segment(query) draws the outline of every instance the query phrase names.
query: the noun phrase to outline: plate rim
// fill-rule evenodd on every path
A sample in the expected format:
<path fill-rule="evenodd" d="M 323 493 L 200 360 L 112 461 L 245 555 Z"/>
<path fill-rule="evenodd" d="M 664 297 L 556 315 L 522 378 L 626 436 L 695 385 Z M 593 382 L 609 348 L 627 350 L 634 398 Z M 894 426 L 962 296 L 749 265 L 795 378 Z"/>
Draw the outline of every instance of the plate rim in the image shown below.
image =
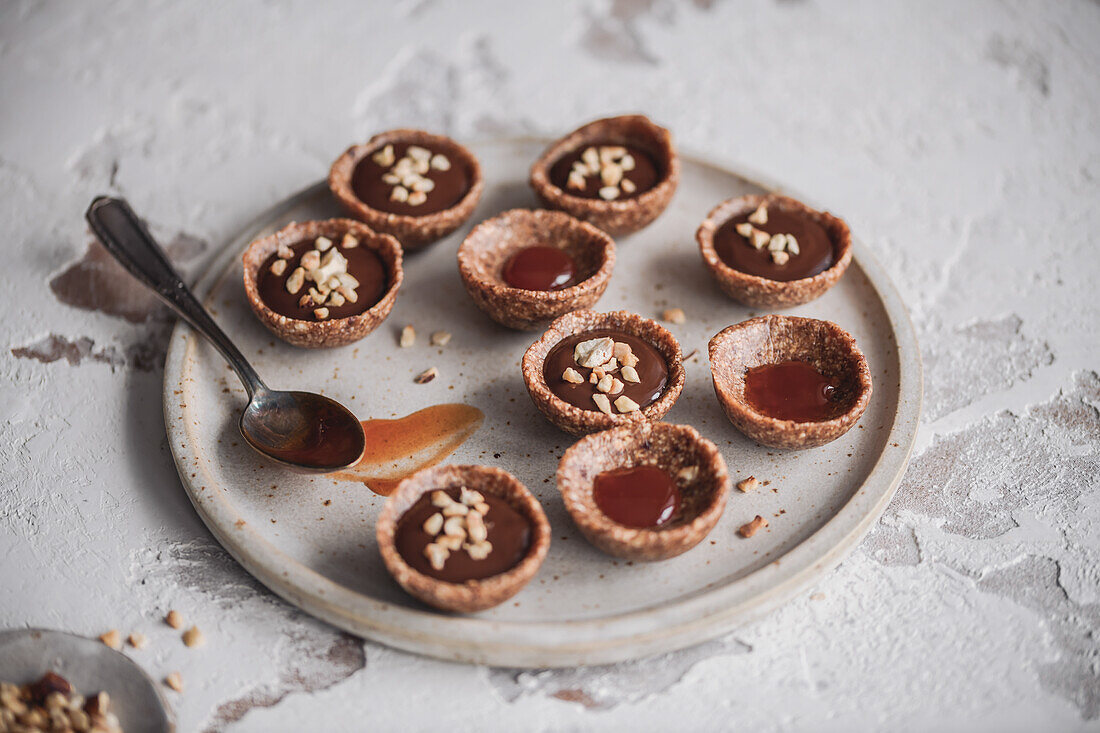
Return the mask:
<path fill-rule="evenodd" d="M 865 242 L 853 235 L 853 259 L 883 304 L 895 343 L 898 366 L 898 396 L 885 448 L 851 498 L 814 532 L 775 560 L 729 583 L 629 612 L 588 619 L 550 622 L 497 621 L 393 605 L 349 589 L 302 565 L 246 525 L 238 526 L 232 502 L 220 492 L 207 492 L 201 473 L 193 479 L 183 456 L 192 438 L 175 391 L 183 386 L 184 368 L 197 342 L 195 332 L 182 321 L 175 324 L 165 362 L 163 408 L 170 449 L 184 489 L 200 518 L 218 541 L 246 570 L 277 595 L 313 615 L 346 631 L 398 648 L 443 659 L 521 668 L 554 667 L 612 663 L 679 649 L 714 638 L 778 606 L 843 561 L 882 514 L 904 476 L 915 442 L 923 401 L 923 367 L 915 331 L 909 313 L 891 279 Z M 229 239 L 220 253 L 211 259 L 193 288 L 201 301 L 227 275 L 230 262 L 241 253 L 257 232 L 282 213 L 328 188 L 323 178 L 267 208 Z M 767 175 L 730 160 L 681 148 L 681 160 L 732 176 L 769 191 L 782 192 L 817 208 L 813 201 Z M 548 144 L 550 138 L 507 137 L 473 140 L 469 145 Z"/>

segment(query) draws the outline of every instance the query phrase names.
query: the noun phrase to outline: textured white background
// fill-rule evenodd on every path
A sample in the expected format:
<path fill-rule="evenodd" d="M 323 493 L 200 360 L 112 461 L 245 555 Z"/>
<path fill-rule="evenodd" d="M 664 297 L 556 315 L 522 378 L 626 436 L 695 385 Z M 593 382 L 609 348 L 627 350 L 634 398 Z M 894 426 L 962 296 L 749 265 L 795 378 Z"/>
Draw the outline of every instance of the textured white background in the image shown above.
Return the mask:
<path fill-rule="evenodd" d="M 441 729 L 1096 730 L 1100 714 L 1100 283 L 1100 48 L 1100 2 L 869 2 L 673 0 L 582 2 L 21 2 L 0 3 L 0 224 L 5 262 L 0 398 L 0 627 L 47 626 L 95 635 L 110 627 L 145 630 L 154 643 L 131 655 L 154 676 L 181 669 L 188 690 L 171 698 L 182 730 Z M 527 673 L 438 663 L 347 638 L 267 594 L 212 541 L 182 493 L 165 443 L 159 393 L 167 317 L 84 254 L 90 241 L 81 215 L 93 194 L 125 194 L 191 274 L 255 213 L 320 176 L 346 145 L 397 124 L 425 127 L 465 138 L 521 133 L 557 135 L 592 117 L 640 110 L 671 127 L 682 145 L 741 161 L 821 200 L 876 249 L 912 309 L 927 369 L 925 415 L 912 467 L 881 523 L 847 561 L 810 593 L 728 638 L 654 660 L 594 669 Z M 173 606 L 205 628 L 208 646 L 188 651 L 158 619 Z M 82 302 L 64 296 L 67 281 L 94 282 L 101 291 Z M 120 291 L 126 302 L 106 305 L 105 291 Z"/>

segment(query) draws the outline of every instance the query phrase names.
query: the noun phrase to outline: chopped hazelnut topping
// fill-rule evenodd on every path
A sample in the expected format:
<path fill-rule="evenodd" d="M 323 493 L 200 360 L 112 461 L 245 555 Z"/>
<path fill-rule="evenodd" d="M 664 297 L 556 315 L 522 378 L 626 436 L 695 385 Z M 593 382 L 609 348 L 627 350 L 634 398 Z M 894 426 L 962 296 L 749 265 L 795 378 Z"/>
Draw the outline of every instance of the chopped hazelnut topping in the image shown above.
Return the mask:
<path fill-rule="evenodd" d="M 128 642 L 134 649 L 144 649 L 148 644 L 148 638 L 143 633 L 137 632 L 132 632 L 128 637 Z"/>
<path fill-rule="evenodd" d="M 315 250 L 323 253 L 329 250 L 333 245 L 333 241 L 327 237 L 321 236 L 316 239 L 314 244 Z"/>
<path fill-rule="evenodd" d="M 464 547 L 471 558 L 475 560 L 483 560 L 489 555 L 492 549 L 492 545 L 487 541 L 483 541 L 476 544 L 465 544 Z"/>
<path fill-rule="evenodd" d="M 748 238 L 752 235 L 754 228 L 751 223 L 745 222 L 736 224 L 735 229 L 737 233 L 744 237 Z"/>
<path fill-rule="evenodd" d="M 387 144 L 383 149 L 373 154 L 372 159 L 376 164 L 382 167 L 388 167 L 392 166 L 395 160 L 395 152 L 392 144 Z"/>
<path fill-rule="evenodd" d="M 356 237 L 349 233 L 345 233 L 341 242 L 341 248 L 346 249 L 352 249 L 358 247 L 359 241 Z"/>
<path fill-rule="evenodd" d="M 599 381 L 599 377 L 594 370 L 593 372 L 590 373 L 588 381 L 594 385 Z"/>
<path fill-rule="evenodd" d="M 409 201 L 409 191 L 401 185 L 395 186 L 391 192 L 390 200 L 404 203 Z"/>
<path fill-rule="evenodd" d="M 469 511 L 469 507 L 462 503 L 454 502 L 442 508 L 442 513 L 445 518 L 448 518 L 458 516 L 465 516 Z"/>
<path fill-rule="evenodd" d="M 584 382 L 584 378 L 581 374 L 571 367 L 564 369 L 562 377 L 564 381 L 574 384 L 580 384 Z"/>
<path fill-rule="evenodd" d="M 428 534 L 434 536 L 440 532 L 444 524 L 444 519 L 443 515 L 439 513 L 435 513 L 426 520 L 422 526 L 423 530 Z"/>
<path fill-rule="evenodd" d="M 451 168 L 451 164 L 448 158 L 441 154 L 436 154 L 430 158 L 430 167 L 435 170 L 446 171 Z"/>
<path fill-rule="evenodd" d="M 761 204 L 753 213 L 748 216 L 748 221 L 757 225 L 765 225 L 768 221 L 768 213 L 766 204 Z"/>
<path fill-rule="evenodd" d="M 276 259 L 272 264 L 270 268 L 271 273 L 277 276 L 282 275 L 285 271 L 287 267 L 287 260 L 283 259 Z"/>
<path fill-rule="evenodd" d="M 574 351 L 574 361 L 580 366 L 586 368 L 595 368 L 605 363 L 611 358 L 614 345 L 614 340 L 608 337 L 585 340 L 577 344 Z"/>
<path fill-rule="evenodd" d="M 786 249 L 789 254 L 793 256 L 800 254 L 800 249 L 796 238 L 792 235 L 788 234 L 787 236 Z"/>
<path fill-rule="evenodd" d="M 454 516 L 445 520 L 443 527 L 443 533 L 448 536 L 456 536 L 465 538 L 467 534 L 466 529 L 466 521 L 464 517 L 458 516 Z"/>
<path fill-rule="evenodd" d="M 478 491 L 469 489 L 468 487 L 463 486 L 460 490 L 460 502 L 467 506 L 475 506 L 484 502 L 484 496 Z"/>
<path fill-rule="evenodd" d="M 567 180 L 567 188 L 571 188 L 581 190 L 585 190 L 587 186 L 584 175 L 574 170 L 569 173 Z"/>
<path fill-rule="evenodd" d="M 301 267 L 297 267 L 290 275 L 287 279 L 286 284 L 287 291 L 291 294 L 297 294 L 303 286 L 305 281 L 305 270 Z"/>
<path fill-rule="evenodd" d="M 664 311 L 662 315 L 663 319 L 671 323 L 678 324 L 683 324 L 686 320 L 686 313 L 680 308 L 672 308 Z"/>
<path fill-rule="evenodd" d="M 281 259 L 289 259 L 293 258 L 294 254 L 292 249 L 288 245 L 280 243 L 277 248 L 277 256 Z"/>
<path fill-rule="evenodd" d="M 609 163 L 604 165 L 601 171 L 601 180 L 605 187 L 610 187 L 618 186 L 623 179 L 623 169 L 618 165 L 613 163 Z"/>
<path fill-rule="evenodd" d="M 640 378 L 634 366 L 624 366 L 620 371 L 623 380 L 627 382 L 636 383 L 640 383 Z"/>
<path fill-rule="evenodd" d="M 610 399 L 606 395 L 601 393 L 593 394 L 593 400 L 600 411 L 611 416 L 612 414 Z"/>
<path fill-rule="evenodd" d="M 455 503 L 453 499 L 445 492 L 441 490 L 432 491 L 431 498 L 431 503 L 435 506 L 441 508 L 449 506 Z"/>
<path fill-rule="evenodd" d="M 612 395 L 616 395 L 622 392 L 625 386 L 623 382 L 616 378 L 612 378 L 612 383 L 608 393 Z"/>
<path fill-rule="evenodd" d="M 750 538 L 760 529 L 768 526 L 768 522 L 764 518 L 758 515 L 751 521 L 741 526 L 737 532 L 744 538 Z"/>
<path fill-rule="evenodd" d="M 617 187 L 610 186 L 600 187 L 598 193 L 600 198 L 609 201 L 618 198 L 620 192 Z"/>
<path fill-rule="evenodd" d="M 752 229 L 750 241 L 753 247 L 759 250 L 765 246 L 770 241 L 771 237 L 767 232 L 757 229 Z"/>
<path fill-rule="evenodd" d="M 742 480 L 737 483 L 737 488 L 742 492 L 748 492 L 756 489 L 759 485 L 759 481 L 753 476 L 751 476 L 746 479 Z"/>
<path fill-rule="evenodd" d="M 636 189 L 636 184 L 629 179 L 624 178 L 620 184 L 622 191 L 628 194 L 633 193 Z"/>
<path fill-rule="evenodd" d="M 429 150 L 420 146 L 412 145 L 406 149 L 406 155 L 410 157 L 415 161 L 426 161 L 430 160 L 432 154 Z"/>
<path fill-rule="evenodd" d="M 430 342 L 432 346 L 445 346 L 448 344 L 452 337 L 451 333 L 442 330 L 431 333 Z"/>
<path fill-rule="evenodd" d="M 484 516 L 488 514 L 490 510 L 489 504 L 483 501 L 475 504 L 473 508 L 484 517 Z"/>
<path fill-rule="evenodd" d="M 338 292 L 332 292 L 328 297 L 328 302 L 331 306 L 335 307 L 339 307 L 344 305 L 346 301 L 345 297 L 341 293 L 337 291 Z"/>
<path fill-rule="evenodd" d="M 786 234 L 775 234 L 771 236 L 768 245 L 769 251 L 773 252 L 784 251 L 786 247 L 787 238 Z"/>
<path fill-rule="evenodd" d="M 407 348 L 414 345 L 416 336 L 414 327 L 411 325 L 407 325 L 401 330 L 399 341 L 399 346 L 402 348 Z"/>
<path fill-rule="evenodd" d="M 325 307 L 321 307 L 313 309 L 314 316 L 319 320 L 324 320 L 328 318 L 330 314 L 329 308 Z"/>
<path fill-rule="evenodd" d="M 623 342 L 615 342 L 613 348 L 613 357 L 620 362 L 625 362 L 626 360 L 632 353 L 631 347 L 627 344 Z"/>
<path fill-rule="evenodd" d="M 464 541 L 463 537 L 451 535 L 441 535 L 436 538 L 436 543 L 448 550 L 454 552 L 459 550 L 462 546 Z"/>
<path fill-rule="evenodd" d="M 173 671 L 167 675 L 164 679 L 165 684 L 171 689 L 177 692 L 183 692 L 183 680 L 181 674 L 177 671 Z"/>
<path fill-rule="evenodd" d="M 311 250 L 303 254 L 298 264 L 307 271 L 320 267 L 321 261 L 321 253 L 316 250 Z"/>
<path fill-rule="evenodd" d="M 615 400 L 615 407 L 622 413 L 627 413 L 637 411 L 641 408 L 635 401 L 624 395 L 622 395 Z"/>
<path fill-rule="evenodd" d="M 591 170 L 598 170 L 600 161 L 599 160 L 599 154 L 596 148 L 590 147 L 582 152 L 581 158 Z"/>
<path fill-rule="evenodd" d="M 121 648 L 122 642 L 121 636 L 117 629 L 112 629 L 99 636 L 99 639 L 102 643 L 111 648 L 117 650 Z"/>
<path fill-rule="evenodd" d="M 407 201 L 409 205 L 416 206 L 420 205 L 426 202 L 427 198 L 427 193 L 418 190 L 408 195 Z"/>
<path fill-rule="evenodd" d="M 178 629 L 182 627 L 184 622 L 182 614 L 175 610 L 170 610 L 165 618 L 165 623 L 174 629 Z"/>
<path fill-rule="evenodd" d="M 431 543 L 424 547 L 424 553 L 432 568 L 436 570 L 442 570 L 449 555 L 449 551 L 444 547 L 437 543 Z"/>
<path fill-rule="evenodd" d="M 181 639 L 187 647 L 199 647 L 205 645 L 205 638 L 200 629 L 196 626 L 193 626 L 183 632 Z"/>
<path fill-rule="evenodd" d="M 608 393 L 611 389 L 614 379 L 611 375 L 605 374 L 597 383 L 596 388 L 601 392 Z"/>
<path fill-rule="evenodd" d="M 778 265 L 785 265 L 790 260 L 790 256 L 787 252 L 783 251 L 773 251 L 771 255 L 773 262 Z"/>
<path fill-rule="evenodd" d="M 624 154 L 619 163 L 623 170 L 628 172 L 635 169 L 636 165 L 636 162 L 633 156 L 629 154 Z M 634 184 L 630 182 L 632 186 Z M 625 184 L 624 189 L 625 191 Z"/>
<path fill-rule="evenodd" d="M 474 543 L 484 542 L 486 540 L 488 531 L 481 514 L 475 511 L 470 513 L 466 519 L 466 528 L 469 539 Z"/>
<path fill-rule="evenodd" d="M 419 374 L 414 378 L 414 382 L 418 384 L 425 384 L 435 379 L 438 375 L 438 371 L 436 367 L 430 367 L 430 368 Z"/>

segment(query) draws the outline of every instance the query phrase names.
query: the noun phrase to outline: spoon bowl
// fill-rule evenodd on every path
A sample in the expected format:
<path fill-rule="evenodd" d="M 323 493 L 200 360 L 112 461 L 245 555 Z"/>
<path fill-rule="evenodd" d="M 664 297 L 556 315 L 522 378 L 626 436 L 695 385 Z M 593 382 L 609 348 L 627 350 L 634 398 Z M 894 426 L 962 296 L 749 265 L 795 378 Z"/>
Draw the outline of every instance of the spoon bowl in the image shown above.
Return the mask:
<path fill-rule="evenodd" d="M 239 426 L 243 437 L 250 446 L 272 459 L 297 470 L 309 472 L 329 472 L 352 466 L 360 460 L 365 449 L 364 432 L 356 416 L 341 404 L 324 396 L 308 392 L 263 390 L 255 394 L 241 416 Z"/>

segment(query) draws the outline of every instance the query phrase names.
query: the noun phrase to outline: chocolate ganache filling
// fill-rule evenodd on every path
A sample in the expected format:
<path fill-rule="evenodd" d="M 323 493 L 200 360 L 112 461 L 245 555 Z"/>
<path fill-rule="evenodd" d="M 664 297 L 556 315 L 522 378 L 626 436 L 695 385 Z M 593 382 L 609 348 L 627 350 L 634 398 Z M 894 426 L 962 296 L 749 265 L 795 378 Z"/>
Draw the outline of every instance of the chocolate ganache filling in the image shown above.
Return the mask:
<path fill-rule="evenodd" d="M 611 329 L 598 329 L 567 337 L 552 348 L 544 362 L 544 378 L 551 391 L 567 403 L 586 410 L 598 410 L 607 414 L 624 414 L 644 408 L 660 398 L 668 383 L 668 365 L 661 353 L 649 343 L 635 336 Z"/>
<path fill-rule="evenodd" d="M 357 198 L 372 209 L 399 215 L 418 216 L 440 212 L 455 206 L 470 189 L 471 173 L 463 163 L 444 154 L 419 145 L 399 142 L 385 145 L 379 150 L 363 158 L 352 173 L 351 186 Z"/>
<path fill-rule="evenodd" d="M 720 259 L 730 267 L 747 274 L 783 282 L 812 277 L 828 269 L 835 261 L 834 246 L 826 230 L 814 220 L 800 212 L 789 212 L 779 208 L 762 206 L 753 212 L 747 212 L 732 218 L 719 227 L 714 237 L 715 250 Z"/>
<path fill-rule="evenodd" d="M 264 261 L 257 275 L 257 286 L 260 299 L 273 311 L 289 318 L 311 321 L 328 320 L 347 317 L 363 313 L 377 303 L 386 290 L 388 279 L 385 265 L 375 251 L 362 245 L 353 237 L 347 234 L 344 238 L 305 240 L 289 246 L 284 245 Z"/>
<path fill-rule="evenodd" d="M 663 174 L 655 160 L 645 149 L 636 146 L 606 141 L 585 145 L 564 155 L 552 165 L 549 173 L 550 181 L 567 194 L 581 198 L 619 200 L 634 198 L 651 189 L 659 183 Z"/>

